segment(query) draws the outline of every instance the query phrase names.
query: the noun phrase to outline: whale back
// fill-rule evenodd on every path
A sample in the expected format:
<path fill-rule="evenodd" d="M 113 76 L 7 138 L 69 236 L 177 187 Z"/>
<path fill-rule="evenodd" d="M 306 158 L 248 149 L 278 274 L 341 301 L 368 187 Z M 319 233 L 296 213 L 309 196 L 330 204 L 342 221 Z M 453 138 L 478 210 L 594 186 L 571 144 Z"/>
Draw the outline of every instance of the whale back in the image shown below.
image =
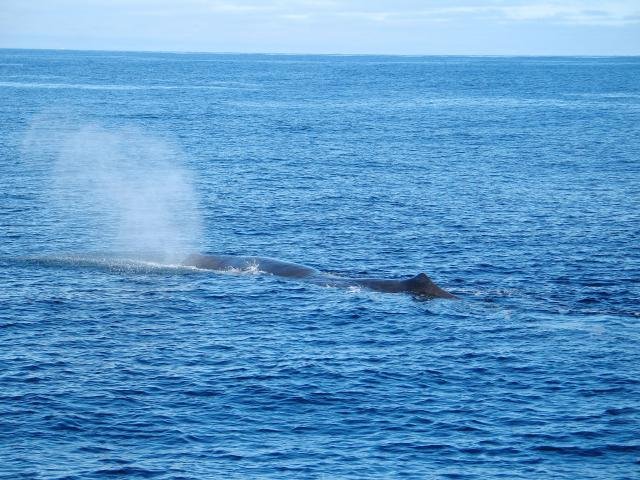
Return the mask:
<path fill-rule="evenodd" d="M 212 270 L 223 271 L 234 269 L 241 271 L 247 271 L 256 270 L 262 272 L 285 277 L 300 278 L 310 277 L 318 274 L 319 272 L 313 268 L 302 265 L 270 258 L 266 257 L 250 256 L 218 255 L 213 255 L 191 254 L 182 263 L 182 265 Z"/>
<path fill-rule="evenodd" d="M 348 286 L 362 286 L 377 291 L 393 293 L 404 292 L 426 297 L 456 299 L 456 296 L 442 289 L 433 282 L 426 274 L 422 273 L 408 279 L 348 278 L 324 274 L 313 268 L 298 264 L 265 257 L 225 255 L 204 255 L 195 253 L 190 255 L 183 261 L 181 265 L 205 269 L 220 271 L 236 270 L 243 271 L 257 271 L 284 277 L 304 279 L 325 285 Z"/>
<path fill-rule="evenodd" d="M 447 298 L 454 299 L 458 297 L 444 290 L 437 285 L 424 273 L 421 273 L 407 280 L 406 279 L 407 288 L 413 293 L 419 295 L 438 298 Z"/>

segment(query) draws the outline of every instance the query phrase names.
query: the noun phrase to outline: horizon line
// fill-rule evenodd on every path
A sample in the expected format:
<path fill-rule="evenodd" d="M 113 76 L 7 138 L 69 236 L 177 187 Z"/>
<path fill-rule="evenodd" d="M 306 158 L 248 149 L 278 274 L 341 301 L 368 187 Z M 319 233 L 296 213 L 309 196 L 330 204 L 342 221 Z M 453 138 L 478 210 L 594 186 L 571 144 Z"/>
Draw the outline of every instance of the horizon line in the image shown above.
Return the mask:
<path fill-rule="evenodd" d="M 236 55 L 311 56 L 373 56 L 396 57 L 510 57 L 525 57 L 538 58 L 542 57 L 561 58 L 565 58 L 569 57 L 576 58 L 629 58 L 640 57 L 640 53 L 636 54 L 609 54 L 605 55 L 599 54 L 490 54 L 471 54 L 422 53 L 326 53 L 310 52 L 298 53 L 286 52 L 234 51 L 164 50 L 136 50 L 114 49 L 93 49 L 71 48 L 41 48 L 19 47 L 4 47 L 0 46 L 0 50 L 24 50 L 74 52 L 133 53 L 174 54 L 178 55 L 182 54 L 191 55 L 203 54 L 218 55 Z"/>

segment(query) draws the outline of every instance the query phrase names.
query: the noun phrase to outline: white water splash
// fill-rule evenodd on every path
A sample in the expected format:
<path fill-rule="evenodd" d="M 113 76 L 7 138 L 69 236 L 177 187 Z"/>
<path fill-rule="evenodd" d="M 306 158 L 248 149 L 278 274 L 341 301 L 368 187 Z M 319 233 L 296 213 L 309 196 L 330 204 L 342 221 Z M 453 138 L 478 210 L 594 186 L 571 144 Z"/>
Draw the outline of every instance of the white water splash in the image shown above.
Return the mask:
<path fill-rule="evenodd" d="M 260 267 L 259 262 L 254 261 L 247 263 L 247 265 L 241 268 L 232 267 L 228 267 L 221 271 L 234 274 L 240 274 L 257 275 L 266 274 L 267 272 L 261 270 Z"/>

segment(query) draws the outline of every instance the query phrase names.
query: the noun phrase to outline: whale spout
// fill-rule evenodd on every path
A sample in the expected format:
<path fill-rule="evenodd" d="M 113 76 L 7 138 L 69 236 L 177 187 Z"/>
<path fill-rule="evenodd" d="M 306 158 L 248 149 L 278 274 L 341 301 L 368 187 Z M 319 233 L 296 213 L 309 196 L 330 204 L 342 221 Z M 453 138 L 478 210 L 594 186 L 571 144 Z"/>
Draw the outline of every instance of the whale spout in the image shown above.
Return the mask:
<path fill-rule="evenodd" d="M 437 285 L 424 273 L 421 273 L 407 280 L 406 281 L 408 288 L 414 294 L 437 298 L 455 299 L 459 298 L 441 288 Z"/>

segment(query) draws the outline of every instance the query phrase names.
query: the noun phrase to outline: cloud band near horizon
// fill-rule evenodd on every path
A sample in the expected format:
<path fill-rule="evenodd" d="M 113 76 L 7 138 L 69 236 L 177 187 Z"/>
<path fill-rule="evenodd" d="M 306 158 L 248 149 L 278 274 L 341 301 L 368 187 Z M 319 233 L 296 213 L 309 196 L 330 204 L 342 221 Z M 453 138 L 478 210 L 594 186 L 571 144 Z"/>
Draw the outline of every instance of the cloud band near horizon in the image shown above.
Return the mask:
<path fill-rule="evenodd" d="M 214 51 L 314 53 L 501 54 L 640 54 L 640 3 L 634 0 L 601 1 L 489 0 L 480 1 L 354 0 L 335 1 L 331 0 L 189 0 L 179 1 L 157 0 L 63 0 L 52 2 L 35 0 L 28 2 L 0 1 L 0 47 L 136 50 Z"/>

